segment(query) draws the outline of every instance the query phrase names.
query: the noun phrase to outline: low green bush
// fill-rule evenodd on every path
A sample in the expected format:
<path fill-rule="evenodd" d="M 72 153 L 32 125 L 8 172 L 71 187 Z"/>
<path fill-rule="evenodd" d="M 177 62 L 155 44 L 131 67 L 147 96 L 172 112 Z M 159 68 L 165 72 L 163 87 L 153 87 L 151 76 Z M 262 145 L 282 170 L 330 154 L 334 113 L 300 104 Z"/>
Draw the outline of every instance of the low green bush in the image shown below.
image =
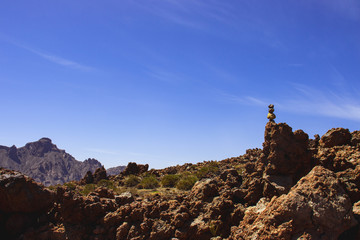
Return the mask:
<path fill-rule="evenodd" d="M 71 182 L 67 182 L 67 183 L 62 184 L 67 188 L 71 190 L 75 190 L 76 189 L 76 185 L 75 184 Z"/>
<path fill-rule="evenodd" d="M 86 184 L 81 192 L 83 196 L 84 195 L 88 195 L 89 193 L 94 191 L 96 187 L 96 185 L 94 184 Z"/>
<path fill-rule="evenodd" d="M 195 175 L 191 175 L 185 174 L 187 175 L 183 175 L 181 179 L 177 182 L 176 187 L 177 189 L 182 190 L 190 190 L 193 186 L 198 180 L 198 179 Z"/>
<path fill-rule="evenodd" d="M 180 175 L 174 174 L 168 174 L 170 175 L 166 175 L 162 177 L 161 182 L 162 186 L 165 187 L 175 187 L 180 178 Z"/>
<path fill-rule="evenodd" d="M 156 178 L 155 176 L 146 176 L 148 177 L 144 177 L 138 185 L 138 188 L 151 189 L 153 189 L 159 187 L 159 182 Z"/>
<path fill-rule="evenodd" d="M 211 161 L 211 162 L 207 164 L 201 168 L 195 173 L 198 178 L 201 179 L 207 177 L 208 177 L 209 174 L 214 174 L 218 172 L 219 171 L 218 162 L 214 161 Z"/>
<path fill-rule="evenodd" d="M 109 189 L 113 189 L 113 191 L 115 187 L 113 182 L 109 180 L 103 179 L 101 180 L 97 183 L 98 188 L 99 187 L 105 187 Z"/>
<path fill-rule="evenodd" d="M 136 176 L 134 175 L 130 175 L 125 179 L 124 184 L 127 187 L 133 187 L 139 184 L 140 183 L 140 179 Z"/>

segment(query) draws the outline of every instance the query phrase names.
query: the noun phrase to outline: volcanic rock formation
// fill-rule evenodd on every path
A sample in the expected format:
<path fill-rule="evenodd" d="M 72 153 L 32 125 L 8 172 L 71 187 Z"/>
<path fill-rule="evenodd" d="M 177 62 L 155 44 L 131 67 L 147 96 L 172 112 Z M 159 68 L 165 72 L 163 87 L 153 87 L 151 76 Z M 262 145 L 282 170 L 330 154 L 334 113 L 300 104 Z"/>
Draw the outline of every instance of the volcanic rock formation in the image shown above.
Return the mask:
<path fill-rule="evenodd" d="M 312 239 L 347 240 L 360 239 L 360 158 L 359 131 L 351 133 L 345 129 L 332 129 L 321 138 L 310 139 L 302 130 L 294 131 L 285 123 L 276 124 L 271 122 L 266 125 L 263 150 L 257 149 L 248 150 L 244 155 L 215 162 L 207 162 L 170 167 L 163 169 L 146 171 L 147 167 L 140 167 L 132 162 L 124 173 L 111 177 L 101 182 L 111 182 L 122 187 L 125 178 L 155 178 L 160 179 L 171 174 L 187 176 L 195 173 L 200 178 L 189 191 L 162 189 L 142 195 L 135 189 L 124 192 L 114 188 L 98 187 L 85 196 L 76 189 L 85 186 L 76 185 L 74 189 L 59 187 L 54 191 L 50 191 L 17 172 L 1 169 L 0 174 L 0 225 L 3 239 L 52 239 L 56 240 L 73 239 L 162 240 L 184 240 L 188 239 L 207 240 L 263 239 L 272 240 Z M 93 174 L 87 174 L 88 178 L 96 179 Z M 105 176 L 100 168 L 98 176 Z"/>

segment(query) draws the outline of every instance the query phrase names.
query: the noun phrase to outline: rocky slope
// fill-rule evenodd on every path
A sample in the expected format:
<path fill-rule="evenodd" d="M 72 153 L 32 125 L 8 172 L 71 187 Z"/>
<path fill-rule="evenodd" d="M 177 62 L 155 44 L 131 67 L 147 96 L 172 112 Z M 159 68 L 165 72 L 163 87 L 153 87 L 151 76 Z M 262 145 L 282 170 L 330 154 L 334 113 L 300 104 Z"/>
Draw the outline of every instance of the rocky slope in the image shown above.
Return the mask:
<path fill-rule="evenodd" d="M 88 170 L 93 172 L 98 168 L 102 166 L 100 162 L 94 159 L 88 159 L 82 162 L 78 161 L 63 150 L 58 149 L 49 138 L 43 138 L 38 141 L 28 143 L 23 147 L 17 148 L 14 146 L 10 147 L 0 146 L 0 167 L 19 171 L 33 178 L 35 181 L 40 182 L 47 186 L 51 185 L 62 184 L 69 181 L 76 180 L 80 180 Z"/>
<path fill-rule="evenodd" d="M 148 170 L 148 166 L 131 163 L 121 174 L 108 178 L 103 168 L 98 170 L 93 174 L 89 173 L 79 182 L 70 187 L 59 187 L 52 192 L 19 173 L 3 169 L 0 170 L 0 231 L 3 239 L 133 239 L 174 240 L 189 239 L 205 240 L 266 239 L 350 239 L 360 239 L 360 135 L 358 131 L 352 133 L 342 128 L 329 130 L 324 136 L 309 139 L 307 134 L 300 130 L 294 132 L 287 124 L 268 123 L 265 128 L 265 140 L 262 149 L 248 150 L 245 155 L 216 162 L 205 162 L 197 164 L 187 164 L 159 170 Z M 148 194 L 140 194 L 140 190 L 123 192 L 117 190 L 136 178 L 161 180 L 173 174 L 178 174 L 187 177 L 195 174 L 199 179 L 189 191 L 175 191 L 170 187 L 164 190 L 158 188 Z M 77 190 L 97 186 L 88 194 Z"/>

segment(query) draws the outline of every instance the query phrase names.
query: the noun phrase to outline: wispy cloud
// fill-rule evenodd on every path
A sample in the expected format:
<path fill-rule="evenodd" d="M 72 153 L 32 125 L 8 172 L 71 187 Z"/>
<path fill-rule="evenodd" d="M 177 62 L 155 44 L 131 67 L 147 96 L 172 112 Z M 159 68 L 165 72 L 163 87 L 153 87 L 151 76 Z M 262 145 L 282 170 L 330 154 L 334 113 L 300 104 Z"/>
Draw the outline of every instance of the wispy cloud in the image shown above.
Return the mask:
<path fill-rule="evenodd" d="M 9 36 L 0 33 L 0 39 L 20 48 L 24 49 L 46 60 L 61 66 L 67 67 L 84 71 L 90 71 L 95 70 L 93 67 L 87 66 L 78 62 L 71 60 L 58 56 L 48 53 L 42 50 L 39 50 L 33 47 L 30 47 L 26 44 L 22 43 L 19 41 Z"/>
<path fill-rule="evenodd" d="M 41 51 L 28 47 L 24 46 L 19 46 L 43 58 L 49 61 L 62 66 L 68 67 L 85 71 L 89 71 L 94 70 L 93 68 L 79 63 L 74 61 L 70 60 L 57 56 L 45 53 Z"/>
<path fill-rule="evenodd" d="M 348 92 L 336 93 L 327 89 L 322 91 L 317 89 L 302 85 L 296 84 L 295 87 L 300 94 L 300 95 L 295 98 L 284 102 L 281 106 L 284 110 L 291 111 L 295 111 L 309 114 L 314 115 L 320 115 L 360 121 L 360 102 L 357 97 Z"/>
<path fill-rule="evenodd" d="M 154 79 L 164 82 L 169 83 L 173 83 L 181 81 L 183 81 L 184 77 L 180 75 L 170 71 L 157 67 L 147 67 L 148 70 L 146 70 L 147 75 Z"/>
<path fill-rule="evenodd" d="M 360 103 L 359 96 L 355 96 L 349 92 L 336 93 L 330 90 L 322 90 L 299 84 L 293 84 L 293 87 L 297 93 L 291 98 L 279 99 L 278 102 L 268 101 L 272 99 L 259 98 L 250 96 L 239 96 L 228 94 L 223 94 L 227 100 L 236 103 L 245 105 L 262 106 L 267 106 L 271 102 L 275 104 L 280 110 L 288 112 L 293 112 L 299 114 L 315 115 L 333 117 L 352 120 L 355 121 L 360 121 Z"/>
<path fill-rule="evenodd" d="M 227 93 L 223 91 L 219 91 L 225 101 L 227 101 L 231 103 L 236 103 L 244 105 L 263 106 L 265 106 L 269 103 L 266 100 L 251 96 L 239 96 L 232 94 Z"/>

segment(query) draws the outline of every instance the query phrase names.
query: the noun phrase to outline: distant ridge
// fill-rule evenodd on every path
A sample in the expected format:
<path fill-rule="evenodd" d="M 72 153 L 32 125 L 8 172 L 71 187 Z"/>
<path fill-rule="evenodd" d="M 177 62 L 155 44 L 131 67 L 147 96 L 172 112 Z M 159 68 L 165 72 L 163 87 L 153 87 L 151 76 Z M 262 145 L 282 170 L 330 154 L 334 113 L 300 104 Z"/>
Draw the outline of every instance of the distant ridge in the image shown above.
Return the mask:
<path fill-rule="evenodd" d="M 28 143 L 23 147 L 17 148 L 16 146 L 8 147 L 0 145 L 0 167 L 19 171 L 29 176 L 38 182 L 40 182 L 47 186 L 58 184 L 62 184 L 65 182 L 76 180 L 80 180 L 86 173 L 88 171 L 94 172 L 98 168 L 102 167 L 102 165 L 98 160 L 90 158 L 82 162 L 77 160 L 72 156 L 64 151 L 66 150 L 58 149 L 56 145 L 52 143 L 52 140 L 48 138 L 41 138 L 40 140 Z"/>

